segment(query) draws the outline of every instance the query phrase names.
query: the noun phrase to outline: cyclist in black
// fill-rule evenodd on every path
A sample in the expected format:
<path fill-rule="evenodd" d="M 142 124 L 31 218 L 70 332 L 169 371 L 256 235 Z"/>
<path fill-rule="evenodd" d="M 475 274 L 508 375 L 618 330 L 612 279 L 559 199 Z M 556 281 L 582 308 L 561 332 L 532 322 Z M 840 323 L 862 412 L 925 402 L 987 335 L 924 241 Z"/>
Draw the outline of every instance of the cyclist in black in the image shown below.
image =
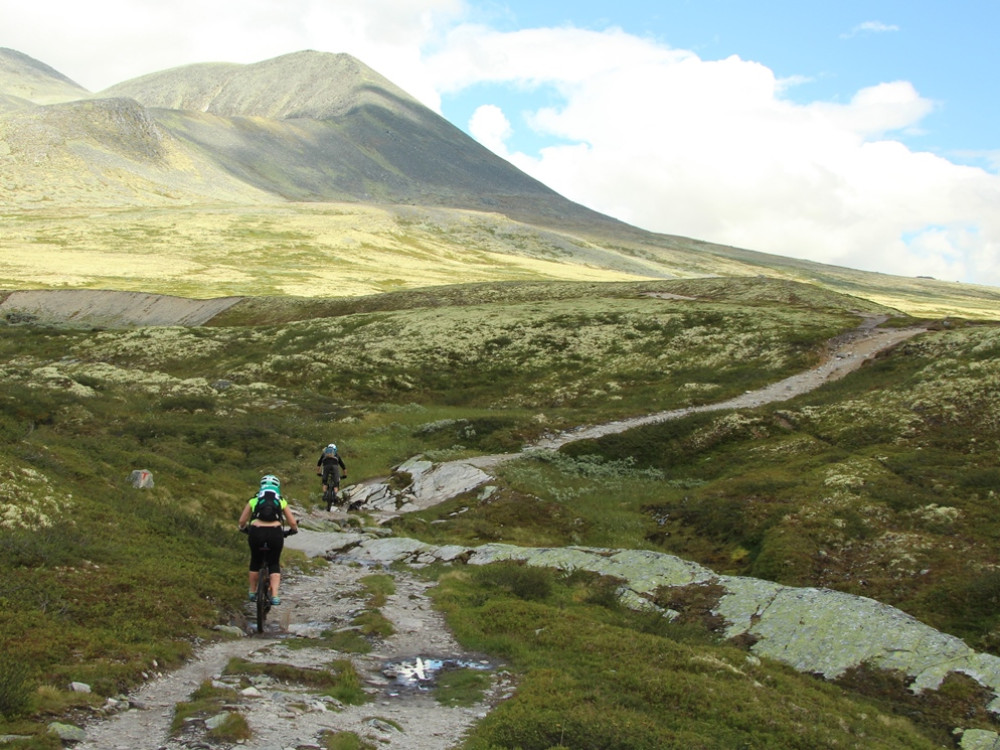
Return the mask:
<path fill-rule="evenodd" d="M 341 478 L 347 476 L 346 467 L 338 452 L 337 446 L 333 442 L 324 448 L 317 462 L 317 472 L 321 477 L 323 489 L 323 497 L 326 502 L 326 510 L 330 511 L 333 505 L 338 502 L 337 494 L 339 490 Z"/>
<path fill-rule="evenodd" d="M 280 494 L 280 483 L 276 476 L 268 474 L 262 477 L 258 493 L 245 504 L 238 523 L 240 530 L 247 532 L 250 551 L 249 576 L 249 600 L 255 602 L 260 568 L 266 553 L 270 572 L 270 592 L 272 605 L 280 604 L 279 590 L 281 577 L 280 560 L 285 535 L 283 521 L 290 527 L 288 534 L 295 534 L 298 530 L 297 523 L 288 506 L 288 502 Z M 266 552 L 262 548 L 266 542 L 268 548 Z"/>

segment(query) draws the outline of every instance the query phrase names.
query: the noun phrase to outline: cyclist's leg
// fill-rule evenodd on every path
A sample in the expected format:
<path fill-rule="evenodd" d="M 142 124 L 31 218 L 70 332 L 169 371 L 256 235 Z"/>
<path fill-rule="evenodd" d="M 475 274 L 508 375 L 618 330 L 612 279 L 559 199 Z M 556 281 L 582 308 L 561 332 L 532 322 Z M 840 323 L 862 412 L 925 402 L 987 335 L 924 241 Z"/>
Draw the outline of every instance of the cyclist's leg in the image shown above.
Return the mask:
<path fill-rule="evenodd" d="M 268 527 L 268 544 L 270 548 L 267 554 L 267 559 L 270 570 L 269 584 L 272 601 L 279 598 L 280 580 L 281 582 L 280 558 L 283 547 L 284 537 L 282 527 Z"/>
<path fill-rule="evenodd" d="M 248 589 L 251 600 L 256 592 L 259 575 L 259 569 L 263 561 L 263 556 L 260 548 L 262 544 L 263 540 L 259 527 L 250 526 L 248 530 L 248 544 L 250 551 L 249 571 L 248 582 Z"/>

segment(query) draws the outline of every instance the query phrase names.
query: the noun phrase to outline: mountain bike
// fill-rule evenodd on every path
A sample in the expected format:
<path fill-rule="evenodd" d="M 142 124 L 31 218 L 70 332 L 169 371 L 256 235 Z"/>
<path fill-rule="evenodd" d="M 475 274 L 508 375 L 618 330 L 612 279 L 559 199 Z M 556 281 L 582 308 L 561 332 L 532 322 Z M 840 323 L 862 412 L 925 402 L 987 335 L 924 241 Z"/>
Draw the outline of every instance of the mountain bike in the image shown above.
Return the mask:
<path fill-rule="evenodd" d="M 334 483 L 346 477 L 346 471 L 338 473 L 324 471 L 321 477 L 321 481 L 326 488 L 322 495 L 322 499 L 326 506 L 327 511 L 331 511 L 334 505 L 339 506 L 341 500 L 338 496 L 336 487 Z"/>
<path fill-rule="evenodd" d="M 327 488 L 323 494 L 322 499 L 326 506 L 326 510 L 328 511 L 332 510 L 333 506 L 339 505 L 339 499 L 335 487 L 328 485 Z"/>
<path fill-rule="evenodd" d="M 270 569 L 266 554 L 272 550 L 265 539 L 260 549 L 263 554 L 262 562 L 258 572 L 258 579 L 255 595 L 257 634 L 263 633 L 267 615 L 272 607 L 272 599 L 270 587 Z M 282 530 L 285 538 L 296 533 L 294 529 Z M 248 528 L 243 533 L 249 533 Z"/>

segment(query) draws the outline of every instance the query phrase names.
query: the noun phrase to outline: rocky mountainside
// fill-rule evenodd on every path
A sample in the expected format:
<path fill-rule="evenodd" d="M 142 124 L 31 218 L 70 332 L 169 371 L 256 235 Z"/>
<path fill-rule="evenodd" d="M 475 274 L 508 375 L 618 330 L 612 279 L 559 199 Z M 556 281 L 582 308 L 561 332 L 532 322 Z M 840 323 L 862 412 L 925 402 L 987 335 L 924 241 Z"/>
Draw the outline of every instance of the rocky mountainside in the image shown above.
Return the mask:
<path fill-rule="evenodd" d="M 490 211 L 551 226 L 602 226 L 621 231 L 626 225 L 572 203 L 504 161 L 374 71 L 348 55 L 304 51 L 250 65 L 198 64 L 147 75 L 91 95 L 51 68 L 9 49 L 0 54 L 4 73 L 0 80 L 0 155 L 5 162 L 0 190 L 0 205 L 155 205 L 173 202 L 335 201 L 424 205 Z"/>
<path fill-rule="evenodd" d="M 292 255 L 351 257 L 337 272 L 337 294 L 357 294 L 400 286 L 531 278 L 677 278 L 762 275 L 806 282 L 862 296 L 911 312 L 939 314 L 944 298 L 950 313 L 993 317 L 998 294 L 993 289 L 868 273 L 641 230 L 572 202 L 500 158 L 371 69 L 350 56 L 304 51 L 249 65 L 219 63 L 191 65 L 143 76 L 93 95 L 56 70 L 15 50 L 0 49 L 0 208 L 12 217 L 3 246 L 9 260 L 0 287 L 21 290 L 51 283 L 197 297 L 260 294 L 258 266 L 277 279 L 282 292 L 303 296 L 329 296 L 330 281 L 315 264 L 304 264 Z M 471 253 L 489 253 L 475 261 L 476 273 L 469 279 Z M 264 217 L 281 213 L 281 227 Z"/>
<path fill-rule="evenodd" d="M 320 120 L 334 119 L 363 106 L 377 104 L 390 109 L 398 109 L 400 105 L 416 109 L 422 105 L 388 80 L 350 55 L 303 51 L 253 64 L 208 63 L 185 66 L 147 75 L 113 86 L 98 95 L 104 97 L 126 97 L 135 99 L 147 107 L 205 112 L 226 117 L 261 117 L 271 119 L 310 118 Z"/>

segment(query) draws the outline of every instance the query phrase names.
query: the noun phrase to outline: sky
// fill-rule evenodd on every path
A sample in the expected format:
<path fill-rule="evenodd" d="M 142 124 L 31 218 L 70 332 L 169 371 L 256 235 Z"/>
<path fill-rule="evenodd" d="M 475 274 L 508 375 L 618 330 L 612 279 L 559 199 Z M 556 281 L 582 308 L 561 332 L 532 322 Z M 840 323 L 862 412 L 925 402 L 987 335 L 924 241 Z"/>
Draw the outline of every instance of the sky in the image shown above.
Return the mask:
<path fill-rule="evenodd" d="M 305 49 L 351 53 L 505 159 L 573 201 L 649 230 L 870 271 L 1000 286 L 1000 43 L 1000 3 L 990 0 L 840 0 L 820 3 L 788 0 L 620 0 L 613 2 L 546 0 L 242 0 L 0 0 L 0 44 L 44 62 L 93 92 L 144 74 L 198 62 L 250 63 Z"/>

